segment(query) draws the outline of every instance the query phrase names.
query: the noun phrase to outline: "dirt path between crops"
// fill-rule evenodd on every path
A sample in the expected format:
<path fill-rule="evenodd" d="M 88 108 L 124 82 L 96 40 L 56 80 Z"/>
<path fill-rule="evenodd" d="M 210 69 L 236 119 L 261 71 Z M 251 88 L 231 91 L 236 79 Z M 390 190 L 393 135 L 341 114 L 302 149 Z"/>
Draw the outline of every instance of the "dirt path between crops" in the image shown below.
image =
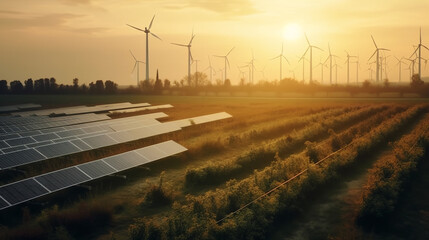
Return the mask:
<path fill-rule="evenodd" d="M 316 195 L 310 200 L 302 205 L 300 210 L 293 222 L 289 221 L 288 222 L 279 220 L 273 227 L 269 239 L 279 240 L 282 239 L 362 239 L 388 239 L 381 235 L 375 236 L 375 234 L 364 232 L 355 224 L 354 220 L 359 208 L 364 184 L 365 184 L 368 176 L 368 171 L 379 158 L 391 153 L 391 147 L 387 144 L 375 153 L 365 159 L 360 159 L 358 164 L 356 164 L 352 171 L 348 171 L 341 173 L 340 179 L 320 189 Z M 419 120 L 423 119 L 424 113 L 415 120 L 399 133 L 396 137 L 391 139 L 392 142 L 400 139 L 401 136 L 410 132 Z"/>

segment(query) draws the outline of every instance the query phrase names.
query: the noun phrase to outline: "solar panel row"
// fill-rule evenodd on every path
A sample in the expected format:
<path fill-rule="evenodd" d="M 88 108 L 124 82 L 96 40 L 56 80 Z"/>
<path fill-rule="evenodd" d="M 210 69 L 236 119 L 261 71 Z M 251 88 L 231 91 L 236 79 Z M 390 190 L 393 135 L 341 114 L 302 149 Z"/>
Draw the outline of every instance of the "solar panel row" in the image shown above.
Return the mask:
<path fill-rule="evenodd" d="M 32 135 L 24 133 L 12 134 L 1 136 L 2 140 L 0 140 L 0 150 L 10 152 L 9 148 L 25 145 L 25 147 L 34 143 L 43 142 L 52 140 L 53 142 L 62 141 L 65 139 L 73 139 L 87 137 L 92 135 L 124 130 L 157 124 L 159 124 L 159 122 L 153 118 L 158 118 L 168 116 L 163 113 L 155 113 L 151 114 L 137 116 L 128 118 L 116 119 L 101 122 L 81 124 L 72 126 L 52 129 L 50 129 L 49 133 L 43 133 L 43 131 L 32 131 L 31 134 L 38 134 L 36 135 Z M 23 135 L 28 135 L 25 137 L 21 136 Z"/>
<path fill-rule="evenodd" d="M 38 104 L 34 104 L 30 103 L 31 104 L 21 104 L 17 105 L 1 106 L 0 109 L 0 113 L 9 112 L 24 110 L 26 109 L 39 108 L 42 106 Z"/>
<path fill-rule="evenodd" d="M 216 121 L 224 119 L 230 118 L 233 116 L 225 112 L 221 112 L 213 114 L 205 115 L 197 117 L 190 118 L 178 120 L 169 122 L 169 124 L 174 124 L 182 128 L 190 126 L 194 124 L 201 124 Z"/>
<path fill-rule="evenodd" d="M 79 184 L 138 166 L 186 151 L 188 149 L 173 141 L 167 141 L 161 143 L 101 159 L 48 173 L 9 184 L 0 187 L 0 209 L 4 209 L 48 194 L 57 191 L 74 186 Z"/>
<path fill-rule="evenodd" d="M 151 104 L 145 103 L 132 104 L 128 102 L 123 103 L 107 104 L 102 105 L 90 106 L 81 106 L 61 108 L 51 109 L 47 109 L 35 111 L 31 111 L 15 113 L 15 115 L 24 116 L 36 115 L 43 116 L 52 115 L 50 114 L 59 115 L 71 115 L 87 113 L 106 112 L 113 110 L 132 108 L 139 107 L 149 106 Z"/>
<path fill-rule="evenodd" d="M 43 117 L 43 118 L 31 116 L 32 117 L 16 117 L 15 121 L 4 121 L 0 119 L 0 134 L 3 135 L 9 133 L 16 133 L 55 127 L 65 126 L 77 124 L 93 122 L 105 120 L 109 120 L 111 118 L 104 114 L 98 114 L 90 113 L 88 114 L 78 115 L 74 116 L 54 117 Z M 19 121 L 16 120 L 19 119 Z"/>
<path fill-rule="evenodd" d="M 0 169 L 5 169 L 14 167 L 52 158 L 89 150 L 88 148 L 93 149 L 109 146 L 117 144 L 149 137 L 180 130 L 180 128 L 175 125 L 158 123 L 158 125 L 147 126 L 143 126 L 139 128 L 116 132 L 108 133 L 87 137 L 68 139 L 69 141 L 64 140 L 60 142 L 52 143 L 42 146 L 36 146 L 36 147 L 15 152 L 5 153 L 0 155 Z M 80 140 L 78 144 L 74 144 L 73 140 Z"/>
<path fill-rule="evenodd" d="M 173 106 L 169 104 L 167 104 L 163 105 L 151 106 L 146 107 L 136 108 L 120 110 L 110 111 L 108 112 L 113 114 L 116 113 L 128 113 L 141 111 L 148 110 L 154 110 L 161 109 L 172 108 Z"/>

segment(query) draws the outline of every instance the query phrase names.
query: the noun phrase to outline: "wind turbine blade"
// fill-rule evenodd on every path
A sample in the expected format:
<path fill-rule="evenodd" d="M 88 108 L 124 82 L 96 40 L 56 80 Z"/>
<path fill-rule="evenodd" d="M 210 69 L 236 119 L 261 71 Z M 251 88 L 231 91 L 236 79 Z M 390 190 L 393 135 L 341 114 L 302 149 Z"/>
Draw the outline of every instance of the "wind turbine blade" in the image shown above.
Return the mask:
<path fill-rule="evenodd" d="M 154 19 L 155 17 L 155 15 L 154 15 L 149 25 L 148 30 L 150 30 Z"/>
<path fill-rule="evenodd" d="M 189 52 L 191 59 L 192 64 L 194 61 L 191 51 L 189 51 Z"/>
<path fill-rule="evenodd" d="M 212 55 L 215 57 L 224 58 L 225 56 L 216 55 Z"/>
<path fill-rule="evenodd" d="M 193 40 L 195 36 L 196 35 L 192 35 L 191 39 L 190 40 L 189 45 L 191 45 Z"/>
<path fill-rule="evenodd" d="M 322 51 L 324 51 L 324 50 L 316 46 L 311 46 Z"/>
<path fill-rule="evenodd" d="M 131 54 L 135 60 L 136 61 L 137 61 L 136 57 L 134 55 L 131 50 L 129 50 Z"/>
<path fill-rule="evenodd" d="M 230 69 L 230 64 L 228 58 L 227 57 L 225 58 L 228 65 L 228 69 Z"/>
<path fill-rule="evenodd" d="M 398 60 L 396 61 L 400 62 L 400 58 L 399 60 L 395 55 L 394 57 Z"/>
<path fill-rule="evenodd" d="M 150 32 L 151 35 L 158 39 L 162 41 L 162 39 L 156 35 L 154 33 Z"/>
<path fill-rule="evenodd" d="M 416 55 L 416 53 L 419 48 L 416 48 L 416 49 L 410 57 L 411 58 L 415 53 Z"/>
<path fill-rule="evenodd" d="M 140 63 L 147 64 L 145 62 L 141 61 L 136 61 Z"/>
<path fill-rule="evenodd" d="M 300 58 L 304 58 L 304 57 L 310 48 L 311 47 L 310 45 L 304 53 L 302 57 Z"/>
<path fill-rule="evenodd" d="M 390 51 L 392 50 L 384 48 L 379 48 L 379 50 Z"/>
<path fill-rule="evenodd" d="M 375 50 L 374 52 L 368 60 L 369 62 L 371 60 L 374 55 L 375 55 L 378 50 Z"/>
<path fill-rule="evenodd" d="M 376 48 L 378 49 L 377 45 L 372 35 L 371 36 L 371 37 Z"/>
<path fill-rule="evenodd" d="M 283 55 L 283 48 L 284 50 L 283 45 L 283 41 L 282 43 L 281 54 L 279 55 Z"/>
<path fill-rule="evenodd" d="M 429 49 L 429 48 L 424 45 L 420 45 L 423 47 L 427 49 L 428 51 Z"/>
<path fill-rule="evenodd" d="M 329 55 L 324 62 L 323 64 L 325 64 L 328 60 L 330 57 Z"/>
<path fill-rule="evenodd" d="M 290 65 L 290 63 L 286 57 L 282 55 L 282 57 L 286 60 L 289 65 Z"/>
<path fill-rule="evenodd" d="M 271 60 L 273 60 L 281 57 L 283 55 L 279 55 L 275 57 L 270 59 Z"/>
<path fill-rule="evenodd" d="M 137 30 L 145 32 L 144 31 L 144 30 L 140 28 L 127 24 L 125 25 L 129 25 L 127 26 L 131 27 Z"/>
<path fill-rule="evenodd" d="M 188 45 L 181 44 L 175 43 L 171 43 L 171 44 L 184 47 L 188 47 Z"/>
<path fill-rule="evenodd" d="M 329 55 L 331 55 L 331 53 L 330 44 L 328 42 Z"/>
<path fill-rule="evenodd" d="M 133 70 L 130 72 L 134 72 L 135 69 L 138 63 L 137 60 L 134 65 Z"/>
<path fill-rule="evenodd" d="M 209 54 L 208 56 L 209 63 L 210 69 L 211 67 L 211 60 Z"/>
<path fill-rule="evenodd" d="M 225 55 L 228 56 L 230 54 L 235 47 L 231 48 L 231 50 Z"/>
<path fill-rule="evenodd" d="M 305 37 L 307 42 L 310 47 L 311 45 L 305 32 Z"/>

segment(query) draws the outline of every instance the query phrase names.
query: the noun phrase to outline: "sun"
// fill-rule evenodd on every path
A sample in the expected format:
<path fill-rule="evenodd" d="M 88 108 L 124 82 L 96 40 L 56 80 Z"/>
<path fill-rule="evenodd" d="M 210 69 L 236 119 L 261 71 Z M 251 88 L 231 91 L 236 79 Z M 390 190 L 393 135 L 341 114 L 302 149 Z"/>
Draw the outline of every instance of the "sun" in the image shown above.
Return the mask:
<path fill-rule="evenodd" d="M 283 29 L 283 36 L 285 40 L 293 41 L 298 39 L 302 36 L 303 32 L 301 26 L 295 23 L 290 23 L 286 25 L 285 25 Z"/>

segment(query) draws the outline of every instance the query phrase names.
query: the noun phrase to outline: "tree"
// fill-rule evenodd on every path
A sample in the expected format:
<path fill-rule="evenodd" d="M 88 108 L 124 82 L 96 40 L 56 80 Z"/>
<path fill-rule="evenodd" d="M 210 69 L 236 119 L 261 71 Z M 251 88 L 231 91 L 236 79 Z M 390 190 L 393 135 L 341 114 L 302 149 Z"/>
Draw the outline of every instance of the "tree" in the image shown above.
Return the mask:
<path fill-rule="evenodd" d="M 413 75 L 411 80 L 412 80 L 410 85 L 412 86 L 410 87 L 417 88 L 421 86 L 425 84 L 424 83 L 420 78 L 418 74 L 415 74 Z"/>
<path fill-rule="evenodd" d="M 224 82 L 224 86 L 226 87 L 230 87 L 231 86 L 231 82 L 230 79 L 226 79 Z"/>
<path fill-rule="evenodd" d="M 7 82 L 6 80 L 0 80 L 0 94 L 4 94 L 8 93 L 8 89 Z"/>
<path fill-rule="evenodd" d="M 388 78 L 384 79 L 383 86 L 384 84 L 384 87 L 388 88 L 390 85 L 390 83 L 388 79 L 386 79 Z"/>
<path fill-rule="evenodd" d="M 32 79 L 31 78 L 27 79 L 25 82 L 24 80 L 24 84 L 25 92 L 28 94 L 33 93 L 34 88 L 34 84 Z"/>
<path fill-rule="evenodd" d="M 94 83 L 92 81 L 89 85 L 89 91 L 88 89 L 89 93 L 96 93 L 96 87 Z"/>
<path fill-rule="evenodd" d="M 41 78 L 41 79 L 36 80 L 34 83 L 34 90 L 35 92 L 41 94 L 39 93 L 43 93 L 45 88 L 44 87 L 44 79 Z"/>
<path fill-rule="evenodd" d="M 44 92 L 46 93 L 50 92 L 50 80 L 49 78 L 45 78 L 44 81 Z"/>
<path fill-rule="evenodd" d="M 163 87 L 162 82 L 159 78 L 158 71 L 157 69 L 156 80 L 154 85 L 154 89 L 156 92 L 160 92 L 162 89 Z"/>
<path fill-rule="evenodd" d="M 15 80 L 10 83 L 10 87 L 11 93 L 15 94 L 19 94 L 22 93 L 24 88 L 22 83 L 18 80 Z"/>
<path fill-rule="evenodd" d="M 362 85 L 364 89 L 365 88 L 369 88 L 371 84 L 370 81 L 366 80 L 365 80 Z"/>
<path fill-rule="evenodd" d="M 164 87 L 165 89 L 169 89 L 171 85 L 171 84 L 170 80 L 166 79 L 164 81 Z"/>
<path fill-rule="evenodd" d="M 102 80 L 97 80 L 95 84 L 95 89 L 96 93 L 100 94 L 104 92 L 105 88 L 104 84 Z"/>
<path fill-rule="evenodd" d="M 108 94 L 113 94 L 117 92 L 117 84 L 110 80 L 106 80 L 105 85 L 105 92 Z"/>
<path fill-rule="evenodd" d="M 53 93 L 55 93 L 58 86 L 56 83 L 56 79 L 52 77 L 49 79 L 49 84 L 50 88 L 49 91 Z"/>

